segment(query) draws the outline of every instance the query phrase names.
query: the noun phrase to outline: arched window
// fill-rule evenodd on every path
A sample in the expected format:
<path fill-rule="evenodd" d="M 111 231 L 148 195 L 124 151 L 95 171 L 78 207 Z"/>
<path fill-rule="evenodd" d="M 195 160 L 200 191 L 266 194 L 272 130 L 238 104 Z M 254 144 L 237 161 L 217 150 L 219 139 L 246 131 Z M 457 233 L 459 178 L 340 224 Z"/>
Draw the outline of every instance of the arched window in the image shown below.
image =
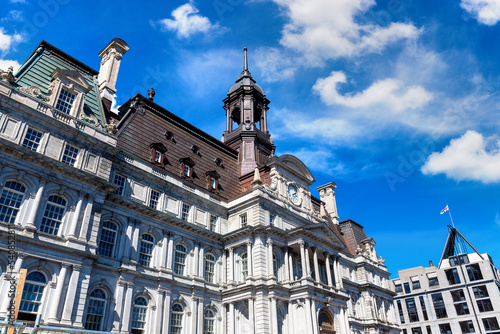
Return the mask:
<path fill-rule="evenodd" d="M 59 231 L 60 226 L 66 210 L 66 199 L 56 195 L 52 195 L 48 198 L 45 210 L 40 227 L 40 231 L 46 233 L 57 235 Z"/>
<path fill-rule="evenodd" d="M 27 275 L 22 295 L 21 300 L 18 319 L 25 320 L 34 321 L 39 310 L 45 286 L 47 285 L 47 280 L 44 274 L 38 271 L 34 271 Z"/>
<path fill-rule="evenodd" d="M 134 302 L 132 317 L 131 330 L 131 334 L 143 334 L 145 329 L 146 321 L 147 306 L 148 306 L 147 300 L 143 297 L 137 297 Z"/>
<path fill-rule="evenodd" d="M 101 228 L 101 233 L 99 245 L 98 250 L 98 254 L 109 257 L 113 257 L 115 247 L 118 228 L 117 224 L 108 221 L 104 221 Z"/>
<path fill-rule="evenodd" d="M 182 333 L 183 323 L 183 317 L 184 309 L 182 305 L 178 303 L 175 303 L 172 307 L 171 317 L 170 332 L 171 334 L 175 334 Z"/>
<path fill-rule="evenodd" d="M 318 319 L 320 333 L 326 333 L 324 334 L 330 333 L 334 334 L 335 333 L 335 329 L 332 317 L 331 318 L 330 314 L 323 310 L 323 311 L 320 312 Z"/>
<path fill-rule="evenodd" d="M 154 238 L 152 235 L 148 234 L 143 234 L 140 248 L 139 259 L 139 264 L 145 266 L 150 266 L 152 256 L 154 247 Z"/>
<path fill-rule="evenodd" d="M 278 274 L 279 266 L 278 257 L 276 253 L 273 253 L 273 275 L 277 278 L 278 278 Z"/>
<path fill-rule="evenodd" d="M 86 319 L 85 324 L 85 329 L 90 330 L 101 330 L 104 322 L 104 317 L 107 297 L 105 292 L 101 288 L 93 290 L 88 299 L 88 303 Z"/>
<path fill-rule="evenodd" d="M 27 188 L 20 183 L 13 181 L 7 181 L 4 186 L 1 193 L 0 200 L 0 221 L 8 223 L 14 223 L 20 207 L 23 201 L 24 196 Z"/>
<path fill-rule="evenodd" d="M 216 260 L 215 256 L 209 253 L 205 255 L 204 277 L 207 282 L 213 283 L 214 281 L 215 267 Z"/>
<path fill-rule="evenodd" d="M 242 277 L 244 281 L 245 281 L 248 275 L 248 260 L 247 253 L 243 253 L 241 257 L 241 261 Z"/>
<path fill-rule="evenodd" d="M 208 309 L 204 311 L 203 334 L 214 334 L 215 332 L 214 326 L 215 320 L 215 314 L 213 310 L 209 309 Z"/>
<path fill-rule="evenodd" d="M 175 254 L 174 273 L 178 275 L 185 275 L 185 269 L 186 255 L 187 251 L 185 246 L 181 245 L 177 245 L 176 248 Z"/>

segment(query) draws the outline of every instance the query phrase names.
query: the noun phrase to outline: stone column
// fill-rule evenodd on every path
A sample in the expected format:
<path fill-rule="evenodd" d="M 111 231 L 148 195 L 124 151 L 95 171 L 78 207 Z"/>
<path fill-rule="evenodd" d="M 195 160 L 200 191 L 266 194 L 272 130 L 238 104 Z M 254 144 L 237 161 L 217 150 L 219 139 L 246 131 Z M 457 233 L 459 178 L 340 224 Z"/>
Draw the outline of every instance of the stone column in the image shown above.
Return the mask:
<path fill-rule="evenodd" d="M 197 333 L 203 333 L 203 328 L 204 324 L 203 320 L 204 316 L 204 304 L 203 299 L 199 299 L 198 306 L 198 322 Z M 216 321 L 214 321 L 214 330 L 216 327 Z"/>
<path fill-rule="evenodd" d="M 62 322 L 66 324 L 71 324 L 72 313 L 76 295 L 76 293 L 78 286 L 79 279 L 81 268 L 80 266 L 73 266 L 72 273 L 71 275 L 64 306 L 62 318 Z"/>
<path fill-rule="evenodd" d="M 198 298 L 193 295 L 192 294 L 191 312 L 192 310 L 191 319 L 191 326 L 192 330 L 188 332 L 192 333 L 196 333 L 197 326 L 198 312 L 198 308 L 199 298 Z"/>
<path fill-rule="evenodd" d="M 132 243 L 130 249 L 130 253 L 131 251 L 130 257 L 131 261 L 136 262 L 137 264 L 139 255 L 140 239 L 140 222 L 136 221 L 135 220 L 134 227 Z"/>
<path fill-rule="evenodd" d="M 168 242 L 168 231 L 164 230 L 163 231 L 162 230 L 163 234 L 162 246 L 160 250 L 160 261 L 159 268 L 164 269 L 166 269 L 167 263 Z"/>
<path fill-rule="evenodd" d="M 23 255 L 19 255 L 16 260 L 13 271 L 13 276 L 17 278 L 18 278 L 20 270 L 21 270 L 24 258 L 24 256 Z M 12 299 L 10 298 L 4 298 L 1 303 L 0 312 L 7 312 L 7 310 Z M 9 285 L 9 281 L 5 281 L 5 286 L 6 284 L 7 289 L 4 293 L 8 294 Z M 10 274 L 10 271 L 7 266 L 7 270 L 6 273 Z M 5 319 L 6 320 L 8 320 L 8 316 L 9 314 L 7 313 Z"/>
<path fill-rule="evenodd" d="M 78 285 L 80 288 L 80 294 L 77 298 L 77 303 L 82 301 L 85 302 L 85 298 L 84 293 L 87 294 L 90 281 L 90 278 L 92 270 L 92 261 L 87 259 L 83 263 L 80 275 Z M 79 306 L 76 310 L 75 322 L 73 322 L 73 326 L 78 327 L 82 327 L 84 326 L 83 322 L 83 318 L 84 308 Z"/>
<path fill-rule="evenodd" d="M 167 262 L 166 264 L 167 270 L 172 270 L 173 256 L 173 251 L 174 235 L 170 233 L 169 232 L 168 237 L 169 237 L 168 244 Z"/>
<path fill-rule="evenodd" d="M 84 197 L 81 193 L 79 193 L 78 198 L 77 204 L 74 212 L 73 215 L 68 233 L 68 237 L 71 238 L 76 238 L 75 234 L 82 206 Z"/>
<path fill-rule="evenodd" d="M 289 263 L 288 252 L 288 248 L 286 245 L 284 248 L 284 275 L 283 279 L 286 281 L 288 281 L 290 280 L 289 273 Z"/>
<path fill-rule="evenodd" d="M 26 226 L 31 228 L 36 229 L 36 226 L 35 226 L 37 214 L 45 187 L 45 180 L 41 180 L 39 187 L 35 195 L 34 201 L 29 214 L 28 218 L 26 222 Z"/>
<path fill-rule="evenodd" d="M 121 321 L 122 327 L 121 325 L 121 330 L 128 332 L 130 327 L 131 309 L 133 301 L 132 302 L 134 284 L 132 283 L 128 283 L 127 288 L 125 300 L 123 315 Z"/>
<path fill-rule="evenodd" d="M 253 334 L 255 333 L 255 322 L 254 303 L 254 298 L 253 296 L 248 299 L 249 317 L 250 329 L 250 333 Z"/>
<path fill-rule="evenodd" d="M 234 249 L 235 248 L 231 247 L 229 249 L 229 281 L 230 283 L 234 282 Z M 234 304 L 233 307 L 234 309 Z"/>
<path fill-rule="evenodd" d="M 329 287 L 331 287 L 333 286 L 332 281 L 331 271 L 330 262 L 330 256 L 329 254 L 325 252 L 324 254 L 325 258 L 325 266 L 327 277 L 327 282 Z"/>
<path fill-rule="evenodd" d="M 317 247 L 313 247 L 313 256 L 315 275 L 315 280 L 318 284 L 320 281 L 320 275 L 319 268 L 317 251 Z"/>
<path fill-rule="evenodd" d="M 199 245 L 196 241 L 194 244 L 194 260 L 192 266 L 192 276 L 199 276 L 198 270 L 199 268 Z"/>
<path fill-rule="evenodd" d="M 48 315 L 47 317 L 49 321 L 57 321 L 58 319 L 57 312 L 58 314 L 58 308 L 61 302 L 60 301 L 63 289 L 65 282 L 65 278 L 69 265 L 62 262 L 60 271 L 58 276 L 57 283 L 53 296 L 50 301 Z"/>
<path fill-rule="evenodd" d="M 118 259 L 122 259 L 124 261 L 130 261 L 131 246 L 131 242 L 133 237 L 133 222 L 129 217 L 127 226 L 126 231 L 122 231 L 121 239 L 118 256 Z"/>
<path fill-rule="evenodd" d="M 164 307 L 163 303 L 164 291 L 162 288 L 158 287 L 156 291 L 156 309 L 155 311 L 156 315 L 155 319 L 154 324 L 152 324 L 154 334 L 161 334 L 162 326 L 163 307 Z"/>
<path fill-rule="evenodd" d="M 277 312 L 277 307 L 276 298 L 277 297 L 273 296 L 270 298 L 271 302 L 271 323 L 272 333 L 274 334 L 278 334 Z"/>
<path fill-rule="evenodd" d="M 312 328 L 311 315 L 312 315 L 311 312 L 310 298 L 306 298 L 305 301 L 305 313 L 307 328 Z"/>
<path fill-rule="evenodd" d="M 205 257 L 203 245 L 200 242 L 199 249 L 199 262 L 198 271 L 198 275 L 203 278 L 204 276 L 204 271 Z M 214 269 L 214 275 L 216 272 L 216 266 Z"/>
<path fill-rule="evenodd" d="M 268 262 L 267 260 L 268 266 L 268 276 L 274 276 L 273 259 L 273 242 L 271 238 L 268 238 L 267 243 L 267 254 Z"/>
<path fill-rule="evenodd" d="M 229 305 L 229 334 L 235 334 L 235 317 L 234 302 L 230 302 Z"/>
<path fill-rule="evenodd" d="M 163 334 L 168 334 L 169 332 L 170 326 L 170 322 L 171 304 L 170 306 L 171 300 L 171 292 L 169 291 L 165 291 L 165 295 L 163 312 L 162 333 Z"/>
<path fill-rule="evenodd" d="M 248 272 L 248 276 L 253 276 L 253 265 L 252 246 L 252 241 L 248 240 L 250 241 L 247 241 L 247 258 Z"/>
<path fill-rule="evenodd" d="M 336 263 L 337 281 L 337 286 L 335 286 L 339 289 L 343 288 L 343 284 L 341 268 L 339 258 L 339 256 L 337 256 L 336 259 L 335 263 Z"/>
<path fill-rule="evenodd" d="M 86 241 L 87 239 L 87 235 L 89 226 L 91 223 L 92 209 L 93 207 L 94 197 L 89 195 L 88 198 L 84 213 L 84 217 L 83 217 L 78 238 L 82 241 Z"/>
<path fill-rule="evenodd" d="M 311 299 L 311 313 L 313 330 L 313 334 L 319 334 L 319 330 L 318 321 L 316 314 L 316 304 L 314 299 Z"/>
<path fill-rule="evenodd" d="M 228 268 L 226 252 L 223 248 L 222 253 L 222 274 L 222 278 L 221 276 L 222 283 L 227 283 L 227 274 Z"/>
<path fill-rule="evenodd" d="M 307 277 L 311 278 L 311 270 L 310 261 L 309 252 L 309 248 L 306 244 L 305 250 L 305 254 L 306 268 Z"/>
<path fill-rule="evenodd" d="M 306 258 L 305 249 L 305 244 L 302 240 L 299 245 L 300 245 L 301 264 L 302 272 L 302 278 L 306 277 L 307 273 L 306 263 L 305 256 Z"/>
<path fill-rule="evenodd" d="M 123 311 L 123 307 L 124 291 L 126 287 L 126 283 L 119 279 L 117 283 L 117 286 L 115 296 L 116 305 L 115 308 L 115 315 L 113 321 L 113 328 L 119 331 L 121 330 L 122 317 Z"/>
<path fill-rule="evenodd" d="M 294 270 L 293 253 L 291 249 L 290 250 L 288 257 L 289 255 L 289 273 L 290 281 L 293 281 L 295 279 L 294 276 Z"/>

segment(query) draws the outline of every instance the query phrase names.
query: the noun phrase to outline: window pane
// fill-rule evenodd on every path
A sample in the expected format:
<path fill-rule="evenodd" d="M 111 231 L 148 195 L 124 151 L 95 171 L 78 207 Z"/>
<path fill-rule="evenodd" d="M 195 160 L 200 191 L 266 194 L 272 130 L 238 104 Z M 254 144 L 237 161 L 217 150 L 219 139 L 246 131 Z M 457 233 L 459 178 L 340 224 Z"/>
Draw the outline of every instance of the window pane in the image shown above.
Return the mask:
<path fill-rule="evenodd" d="M 150 264 L 153 252 L 154 246 L 154 237 L 148 234 L 143 234 L 141 244 L 139 258 L 139 264 L 145 266 L 150 266 Z"/>
<path fill-rule="evenodd" d="M 175 274 L 180 275 L 184 275 L 185 264 L 186 258 L 186 249 L 185 247 L 181 245 L 177 245 L 176 247 L 175 256 L 174 270 Z"/>
<path fill-rule="evenodd" d="M 79 149 L 70 145 L 66 145 L 65 148 L 65 150 L 62 158 L 62 162 L 68 165 L 73 166 L 74 166 L 77 157 L 79 152 Z"/>
<path fill-rule="evenodd" d="M 105 221 L 102 226 L 98 252 L 101 255 L 109 257 L 113 257 L 114 246 L 116 241 L 117 229 L 117 225 L 109 221 Z"/>
<path fill-rule="evenodd" d="M 127 178 L 123 176 L 116 173 L 113 182 L 113 183 L 119 186 L 120 187 L 116 189 L 114 193 L 120 195 L 124 196 L 124 191 L 126 183 Z"/>
<path fill-rule="evenodd" d="M 22 184 L 11 181 L 6 182 L 1 194 L 0 199 L 0 221 L 8 223 L 14 223 L 20 207 L 22 203 L 26 189 Z"/>
<path fill-rule="evenodd" d="M 63 89 L 60 94 L 56 105 L 56 109 L 64 113 L 69 114 L 71 110 L 72 105 L 76 97 L 77 96 Z"/>
<path fill-rule="evenodd" d="M 27 148 L 33 151 L 36 151 L 38 147 L 41 140 L 43 134 L 42 133 L 30 128 L 28 128 L 23 141 L 22 146 Z"/>
<path fill-rule="evenodd" d="M 88 300 L 87 317 L 86 315 L 85 329 L 92 330 L 100 330 L 103 322 L 105 312 L 106 300 L 106 294 L 100 289 L 95 289 L 91 294 Z"/>
<path fill-rule="evenodd" d="M 57 235 L 65 213 L 66 206 L 66 202 L 63 198 L 58 196 L 53 195 L 49 197 L 47 202 L 45 211 L 42 220 L 40 227 L 40 231 L 46 233 Z"/>

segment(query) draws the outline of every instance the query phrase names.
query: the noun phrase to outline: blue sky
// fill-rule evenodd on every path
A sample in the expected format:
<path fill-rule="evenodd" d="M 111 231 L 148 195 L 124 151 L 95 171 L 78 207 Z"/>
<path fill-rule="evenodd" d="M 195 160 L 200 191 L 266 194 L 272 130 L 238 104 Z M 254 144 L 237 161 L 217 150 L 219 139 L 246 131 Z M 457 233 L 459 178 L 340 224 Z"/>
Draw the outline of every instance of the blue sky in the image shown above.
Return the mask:
<path fill-rule="evenodd" d="M 375 239 L 377 252 L 385 259 L 390 272 L 439 261 L 447 235 L 449 216 L 438 214 L 448 203 L 456 226 L 480 251 L 489 253 L 495 261 L 500 261 L 500 248 L 497 240 L 500 235 L 500 152 L 499 130 L 500 46 L 500 0 L 383 0 L 276 0 L 151 1 L 138 3 L 130 1 L 3 0 L 0 24 L 0 69 L 21 64 L 40 41 L 45 40 L 94 68 L 99 69 L 98 52 L 114 37 L 123 38 L 131 47 L 122 62 L 118 79 L 116 101 L 119 106 L 137 92 L 145 94 L 152 85 L 156 91 L 156 102 L 219 139 L 226 125 L 221 101 L 242 70 L 242 48 L 248 46 L 250 71 L 270 99 L 269 126 L 278 154 L 294 154 L 307 164 L 317 181 L 310 190 L 317 196 L 316 187 L 331 181 L 337 182 L 337 202 L 341 220 L 350 218 L 363 225 L 368 235 Z"/>

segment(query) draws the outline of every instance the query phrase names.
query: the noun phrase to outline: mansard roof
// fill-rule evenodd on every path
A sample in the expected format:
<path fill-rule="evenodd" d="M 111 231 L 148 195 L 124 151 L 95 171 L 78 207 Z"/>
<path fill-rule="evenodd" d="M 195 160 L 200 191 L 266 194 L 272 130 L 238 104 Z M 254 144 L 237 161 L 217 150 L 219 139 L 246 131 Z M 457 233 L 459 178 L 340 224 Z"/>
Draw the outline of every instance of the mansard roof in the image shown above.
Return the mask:
<path fill-rule="evenodd" d="M 101 126 L 104 127 L 105 121 L 100 95 L 97 83 L 94 79 L 98 72 L 80 61 L 67 54 L 45 41 L 42 41 L 35 49 L 29 57 L 15 74 L 16 80 L 14 84 L 14 88 L 34 86 L 40 88 L 42 96 L 49 94 L 49 87 L 52 81 L 52 77 L 56 72 L 61 71 L 68 73 L 75 73 L 70 71 L 75 71 L 84 80 L 89 89 L 85 96 L 84 112 L 87 114 L 93 114 L 97 119 Z"/>
<path fill-rule="evenodd" d="M 238 177 L 238 152 L 169 111 L 141 95 L 137 94 L 130 100 L 120 107 L 120 114 L 121 120 L 117 127 L 117 147 L 122 150 L 151 165 L 164 170 L 174 177 L 180 177 L 180 170 L 179 163 L 180 159 L 190 158 L 194 164 L 194 177 L 189 181 L 193 186 L 206 190 L 207 188 L 205 173 L 216 171 L 219 176 L 219 196 L 225 199 L 236 197 L 241 193 L 241 187 Z M 162 143 L 166 148 L 165 158 L 166 162 L 163 166 L 151 162 L 149 146 L 153 143 Z M 193 150 L 194 145 L 197 149 Z"/>

